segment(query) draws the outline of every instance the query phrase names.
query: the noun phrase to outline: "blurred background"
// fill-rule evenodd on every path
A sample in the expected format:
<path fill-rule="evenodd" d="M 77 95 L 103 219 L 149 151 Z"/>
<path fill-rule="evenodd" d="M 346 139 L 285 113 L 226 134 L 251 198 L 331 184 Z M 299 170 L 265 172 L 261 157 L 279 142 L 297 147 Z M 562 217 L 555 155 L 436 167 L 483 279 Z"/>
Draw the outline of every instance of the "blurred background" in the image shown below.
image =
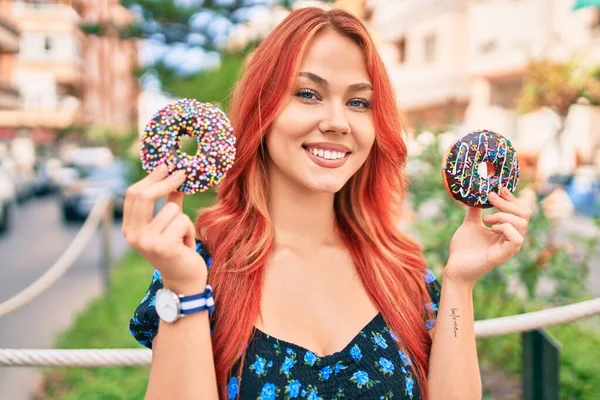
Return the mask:
<path fill-rule="evenodd" d="M 404 120 L 409 151 L 408 171 L 410 187 L 401 226 L 422 243 L 430 266 L 440 278 L 450 237 L 462 220 L 464 210 L 450 199 L 441 180 L 440 166 L 443 153 L 455 139 L 475 129 L 491 129 L 509 138 L 517 150 L 522 172 L 516 195 L 534 209 L 529 234 L 519 255 L 483 278 L 474 291 L 476 319 L 481 320 L 559 306 L 600 296 L 600 255 L 598 251 L 600 211 L 600 0 L 339 0 L 335 1 L 207 0 L 0 0 L 0 304 L 23 290 L 47 271 L 72 243 L 98 199 L 109 193 L 113 199 L 113 225 L 96 231 L 67 272 L 33 300 L 6 315 L 0 314 L 0 348 L 139 348 L 128 332 L 128 321 L 151 280 L 151 267 L 127 246 L 119 229 L 125 187 L 144 176 L 139 162 L 139 136 L 153 113 L 176 98 L 191 97 L 227 109 L 230 92 L 249 53 L 292 9 L 309 6 L 344 8 L 361 18 L 370 29 L 388 69 Z M 142 399 L 146 385 L 148 368 L 39 369 L 0 366 L 0 399 Z M 555 380 L 556 398 L 600 400 L 600 378 L 596 358 L 600 344 L 600 319 L 596 317 L 543 330 L 560 351 Z M 520 333 L 477 340 L 486 399 L 528 399 L 528 378 Z M 213 192 L 186 197 L 185 210 L 191 216 L 214 199 Z M 187 153 L 196 152 L 193 141 L 182 144 Z M 104 280 L 107 264 L 111 264 L 109 281 Z"/>

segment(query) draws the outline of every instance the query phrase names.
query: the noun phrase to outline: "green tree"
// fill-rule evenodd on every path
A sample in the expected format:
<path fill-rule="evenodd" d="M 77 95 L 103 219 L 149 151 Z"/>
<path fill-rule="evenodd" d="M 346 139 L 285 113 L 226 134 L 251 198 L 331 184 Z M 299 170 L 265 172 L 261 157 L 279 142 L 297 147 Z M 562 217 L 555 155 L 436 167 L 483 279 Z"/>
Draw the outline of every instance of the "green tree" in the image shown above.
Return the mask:
<path fill-rule="evenodd" d="M 574 63 L 560 64 L 555 63 L 545 60 L 533 61 L 529 64 L 527 75 L 521 95 L 519 99 L 518 110 L 523 113 L 534 111 L 543 108 L 548 108 L 555 112 L 559 119 L 559 123 L 553 138 L 557 143 L 559 149 L 561 139 L 565 129 L 566 118 L 572 105 L 576 103 L 582 96 L 584 92 L 583 87 L 583 82 L 576 73 L 576 67 Z"/>
<path fill-rule="evenodd" d="M 586 69 L 580 66 L 573 60 L 568 63 L 556 63 L 547 60 L 533 61 L 529 64 L 526 79 L 518 103 L 518 111 L 524 113 L 531 112 L 543 108 L 547 108 L 555 112 L 560 120 L 553 138 L 560 149 L 560 143 L 566 127 L 566 120 L 572 105 L 578 104 L 600 105 L 600 67 L 596 66 L 590 69 Z"/>

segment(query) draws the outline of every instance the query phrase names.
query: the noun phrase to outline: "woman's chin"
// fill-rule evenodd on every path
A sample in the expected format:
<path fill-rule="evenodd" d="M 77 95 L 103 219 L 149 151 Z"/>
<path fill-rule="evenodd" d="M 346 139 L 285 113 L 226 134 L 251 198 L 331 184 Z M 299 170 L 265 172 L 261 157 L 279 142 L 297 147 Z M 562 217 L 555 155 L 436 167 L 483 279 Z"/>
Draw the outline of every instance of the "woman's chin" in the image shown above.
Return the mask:
<path fill-rule="evenodd" d="M 306 186 L 313 191 L 317 192 L 328 193 L 332 193 L 334 194 L 341 190 L 346 182 L 339 179 L 315 179 Z"/>

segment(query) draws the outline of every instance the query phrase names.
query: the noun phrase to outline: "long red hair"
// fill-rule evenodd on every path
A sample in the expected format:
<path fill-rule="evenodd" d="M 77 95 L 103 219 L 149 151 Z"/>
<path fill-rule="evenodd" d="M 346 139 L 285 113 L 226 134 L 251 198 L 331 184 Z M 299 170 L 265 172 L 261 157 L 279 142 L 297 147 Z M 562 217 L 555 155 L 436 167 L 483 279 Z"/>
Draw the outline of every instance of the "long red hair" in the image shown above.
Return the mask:
<path fill-rule="evenodd" d="M 376 139 L 367 161 L 335 196 L 335 212 L 339 230 L 353 258 L 365 288 L 381 312 L 388 326 L 399 337 L 399 345 L 411 359 L 417 381 L 426 400 L 428 360 L 431 343 L 424 321 L 425 303 L 429 301 L 424 279 L 426 263 L 420 246 L 397 229 L 399 212 L 405 191 L 404 170 L 407 152 L 395 96 L 384 66 L 366 29 L 359 19 L 342 10 L 325 11 L 317 8 L 305 8 L 293 12 L 259 45 L 248 62 L 233 94 L 229 115 L 237 136 L 236 162 L 219 187 L 215 205 L 200 212 L 196 225 L 201 239 L 206 245 L 213 258 L 209 279 L 214 289 L 217 307 L 214 315 L 212 340 L 218 384 L 222 399 L 227 397 L 227 379 L 232 375 L 239 375 L 242 369 L 232 370 L 239 360 L 243 366 L 245 349 L 251 338 L 259 309 L 264 267 L 273 248 L 274 234 L 268 210 L 270 192 L 263 141 L 282 104 L 287 98 L 295 81 L 300 63 L 311 40 L 321 31 L 329 28 L 352 40 L 362 49 L 373 88 L 372 112 Z"/>

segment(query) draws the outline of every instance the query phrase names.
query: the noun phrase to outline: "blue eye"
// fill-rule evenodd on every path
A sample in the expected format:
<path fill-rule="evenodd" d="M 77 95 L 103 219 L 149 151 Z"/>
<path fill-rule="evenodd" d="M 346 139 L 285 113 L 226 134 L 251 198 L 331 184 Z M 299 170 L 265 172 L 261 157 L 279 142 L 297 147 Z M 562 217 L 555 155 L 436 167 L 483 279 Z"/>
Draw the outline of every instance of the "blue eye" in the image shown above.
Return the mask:
<path fill-rule="evenodd" d="M 356 98 L 358 99 L 354 99 L 350 100 L 348 104 L 352 107 L 369 109 L 371 107 L 371 103 L 369 100 L 362 98 Z"/>
<path fill-rule="evenodd" d="M 314 100 L 318 100 L 317 94 L 313 91 L 308 89 L 304 89 L 297 91 L 294 95 L 297 97 L 304 99 L 313 101 Z"/>

